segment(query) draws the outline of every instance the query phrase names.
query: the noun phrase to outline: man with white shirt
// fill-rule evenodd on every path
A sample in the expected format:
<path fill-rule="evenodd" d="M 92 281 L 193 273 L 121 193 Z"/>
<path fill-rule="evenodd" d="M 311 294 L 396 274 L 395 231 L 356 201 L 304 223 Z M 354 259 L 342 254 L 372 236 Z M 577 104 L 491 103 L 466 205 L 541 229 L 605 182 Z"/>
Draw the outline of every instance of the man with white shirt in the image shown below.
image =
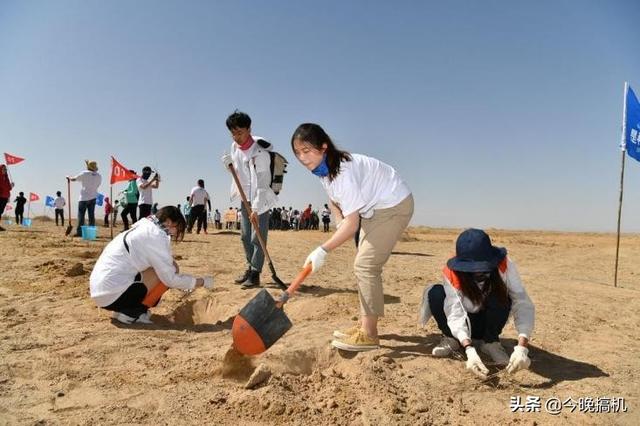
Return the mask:
<path fill-rule="evenodd" d="M 57 197 L 54 200 L 55 218 L 56 226 L 58 226 L 58 218 L 60 218 L 61 222 L 61 226 L 65 227 L 64 226 L 64 207 L 66 203 L 65 199 L 61 196 L 61 191 L 57 191 L 56 193 Z"/>
<path fill-rule="evenodd" d="M 207 218 L 206 213 L 206 206 L 208 205 L 210 211 L 211 207 L 210 198 L 208 193 L 204 188 L 205 184 L 203 179 L 199 179 L 196 186 L 192 189 L 189 199 L 189 205 L 191 206 L 189 222 L 187 232 L 191 234 L 194 223 L 197 221 L 197 229 L 196 233 L 199 234 L 204 225 Z"/>
<path fill-rule="evenodd" d="M 246 259 L 246 271 L 234 281 L 244 288 L 250 288 L 260 285 L 260 275 L 264 262 L 264 254 L 256 234 L 255 226 L 257 226 L 263 239 L 266 244 L 271 209 L 276 205 L 277 197 L 271 188 L 271 157 L 269 152 L 272 148 L 271 144 L 263 139 L 251 134 L 251 118 L 246 114 L 237 110 L 226 119 L 226 125 L 232 136 L 231 154 L 223 154 L 222 161 L 226 171 L 232 165 L 239 179 L 252 210 L 251 218 L 247 213 L 244 206 L 241 206 L 241 237 Z M 231 202 L 239 198 L 239 192 L 232 179 L 231 188 Z"/>
<path fill-rule="evenodd" d="M 139 211 L 139 217 L 140 219 L 148 216 L 152 214 L 153 197 L 152 190 L 159 187 L 160 178 L 158 173 L 156 172 L 153 178 L 150 179 L 152 172 L 151 167 L 145 166 L 142 170 L 142 176 L 137 179 L 137 183 L 139 195 L 138 205 Z"/>
<path fill-rule="evenodd" d="M 73 177 L 67 176 L 67 180 L 72 181 L 80 181 L 82 185 L 78 205 L 78 224 L 76 232 L 76 237 L 82 237 L 81 230 L 85 223 L 85 213 L 88 213 L 89 221 L 89 226 L 95 226 L 95 209 L 97 194 L 97 190 L 101 183 L 101 176 L 98 172 L 98 167 L 96 161 L 85 160 L 87 169 Z"/>

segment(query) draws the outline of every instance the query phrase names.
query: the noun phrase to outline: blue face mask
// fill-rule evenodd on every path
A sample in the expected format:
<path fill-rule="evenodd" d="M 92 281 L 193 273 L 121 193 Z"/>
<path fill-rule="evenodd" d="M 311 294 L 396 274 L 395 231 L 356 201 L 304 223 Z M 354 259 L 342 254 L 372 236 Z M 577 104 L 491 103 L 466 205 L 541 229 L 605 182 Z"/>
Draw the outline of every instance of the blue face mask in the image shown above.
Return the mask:
<path fill-rule="evenodd" d="M 326 162 L 326 154 L 324 154 L 321 162 L 316 168 L 311 171 L 314 175 L 321 177 L 325 177 L 329 175 L 329 170 L 328 166 Z"/>

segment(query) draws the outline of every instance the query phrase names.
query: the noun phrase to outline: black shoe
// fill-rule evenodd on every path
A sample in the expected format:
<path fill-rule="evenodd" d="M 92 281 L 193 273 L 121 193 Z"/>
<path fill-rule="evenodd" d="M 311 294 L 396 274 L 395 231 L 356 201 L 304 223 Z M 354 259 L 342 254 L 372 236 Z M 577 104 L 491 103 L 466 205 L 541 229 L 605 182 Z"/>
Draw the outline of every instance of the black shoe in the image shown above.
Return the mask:
<path fill-rule="evenodd" d="M 241 288 L 243 289 L 247 289 L 257 287 L 261 286 L 260 285 L 260 272 L 256 271 L 250 271 L 249 275 L 245 281 L 242 284 Z"/>
<path fill-rule="evenodd" d="M 241 284 L 245 282 L 249 277 L 251 273 L 251 269 L 249 268 L 247 268 L 243 274 L 237 277 L 234 281 L 237 284 Z"/>

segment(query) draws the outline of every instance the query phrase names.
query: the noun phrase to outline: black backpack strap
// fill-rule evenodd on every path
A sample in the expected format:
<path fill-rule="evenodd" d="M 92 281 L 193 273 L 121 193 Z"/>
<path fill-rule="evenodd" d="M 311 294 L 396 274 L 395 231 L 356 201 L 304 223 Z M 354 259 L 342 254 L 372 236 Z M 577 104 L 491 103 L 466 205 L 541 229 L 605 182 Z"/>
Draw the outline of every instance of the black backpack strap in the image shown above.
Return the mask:
<path fill-rule="evenodd" d="M 128 234 L 131 232 L 131 229 L 124 234 L 123 239 L 123 243 L 127 252 L 130 253 L 130 249 L 126 239 Z"/>

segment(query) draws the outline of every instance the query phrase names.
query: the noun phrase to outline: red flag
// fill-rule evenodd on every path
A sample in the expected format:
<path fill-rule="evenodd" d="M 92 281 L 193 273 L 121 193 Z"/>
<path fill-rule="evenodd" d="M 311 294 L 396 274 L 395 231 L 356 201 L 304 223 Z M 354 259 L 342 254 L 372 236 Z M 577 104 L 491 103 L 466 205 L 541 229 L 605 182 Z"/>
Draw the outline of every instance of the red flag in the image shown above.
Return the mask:
<path fill-rule="evenodd" d="M 29 201 L 38 201 L 40 198 L 38 194 L 30 192 L 30 196 Z"/>
<path fill-rule="evenodd" d="M 139 176 L 133 173 L 132 173 L 112 156 L 112 166 L 110 183 L 113 184 L 122 181 L 127 181 L 133 179 L 137 179 Z"/>
<path fill-rule="evenodd" d="M 22 158 L 9 154 L 5 152 L 4 155 L 5 157 L 5 161 L 7 165 L 12 165 L 17 164 L 25 160 Z"/>

